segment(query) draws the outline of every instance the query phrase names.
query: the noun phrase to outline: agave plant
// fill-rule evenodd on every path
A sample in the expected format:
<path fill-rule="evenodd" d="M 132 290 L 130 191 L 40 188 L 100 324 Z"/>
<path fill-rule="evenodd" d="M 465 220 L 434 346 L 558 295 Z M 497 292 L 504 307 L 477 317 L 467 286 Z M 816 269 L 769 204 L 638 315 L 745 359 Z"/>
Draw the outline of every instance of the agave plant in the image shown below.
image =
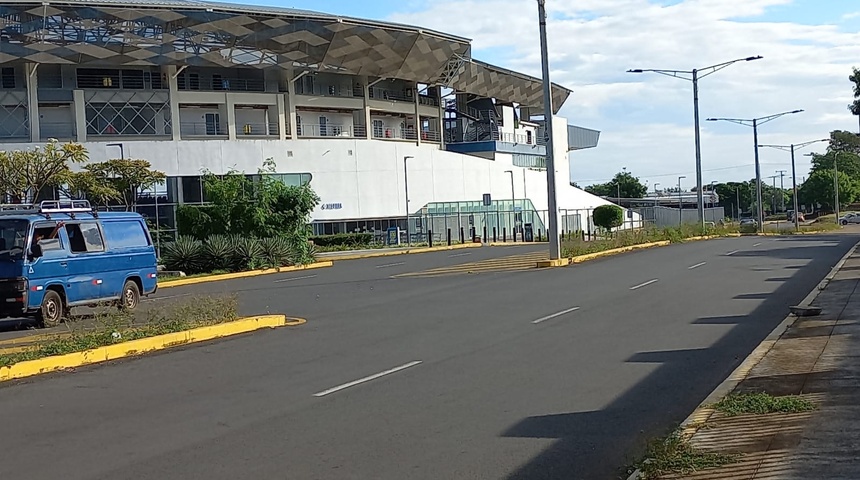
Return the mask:
<path fill-rule="evenodd" d="M 202 242 L 189 236 L 179 236 L 175 241 L 165 244 L 162 248 L 162 260 L 167 270 L 177 271 L 181 271 L 187 274 L 195 274 L 205 271 L 205 267 Z"/>
<path fill-rule="evenodd" d="M 277 267 L 290 264 L 292 251 L 291 246 L 287 237 L 278 236 L 260 239 L 260 244 L 262 252 L 262 257 L 266 265 L 270 267 Z"/>
<path fill-rule="evenodd" d="M 235 248 L 236 239 L 230 236 L 224 235 L 212 235 L 206 239 L 205 243 L 202 248 L 203 259 L 207 269 L 211 271 L 222 270 L 226 270 L 231 268 L 231 255 Z"/>
<path fill-rule="evenodd" d="M 256 269 L 264 266 L 263 251 L 259 239 L 251 237 L 240 237 L 233 246 L 230 261 L 231 266 L 235 271 Z"/>

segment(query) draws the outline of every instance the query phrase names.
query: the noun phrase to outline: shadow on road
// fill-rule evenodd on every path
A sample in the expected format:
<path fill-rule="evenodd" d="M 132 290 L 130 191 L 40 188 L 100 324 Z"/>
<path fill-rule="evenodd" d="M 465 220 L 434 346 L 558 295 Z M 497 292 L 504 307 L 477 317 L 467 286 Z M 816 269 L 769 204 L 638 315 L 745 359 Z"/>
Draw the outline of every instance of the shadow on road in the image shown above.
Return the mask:
<path fill-rule="evenodd" d="M 807 246 L 790 247 L 786 249 L 740 252 L 735 255 L 770 256 L 775 258 L 809 260 L 809 264 L 767 296 L 755 297 L 765 300 L 748 316 L 705 317 L 692 321 L 695 325 L 735 324 L 728 333 L 708 348 L 643 352 L 632 355 L 627 362 L 660 364 L 652 373 L 601 410 L 540 415 L 525 418 L 504 432 L 503 437 L 558 439 L 553 444 L 508 477 L 512 480 L 527 480 L 569 478 L 625 478 L 622 468 L 643 452 L 648 441 L 666 435 L 694 410 L 698 405 L 789 313 L 788 306 L 799 302 L 826 275 L 839 259 L 858 239 L 854 236 L 828 237 L 818 238 L 840 242 L 840 248 L 827 249 L 831 255 L 821 255 L 821 249 Z"/>

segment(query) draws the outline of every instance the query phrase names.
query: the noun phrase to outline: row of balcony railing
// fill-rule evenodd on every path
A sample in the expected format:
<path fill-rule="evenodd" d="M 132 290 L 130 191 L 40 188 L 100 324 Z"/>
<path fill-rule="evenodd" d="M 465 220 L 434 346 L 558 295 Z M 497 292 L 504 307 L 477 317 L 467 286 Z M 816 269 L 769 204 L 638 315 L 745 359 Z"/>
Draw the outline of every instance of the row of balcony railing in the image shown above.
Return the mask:
<path fill-rule="evenodd" d="M 132 77 L 115 75 L 91 75 L 79 74 L 76 78 L 76 88 L 96 90 L 115 90 L 119 89 L 132 90 L 165 90 L 169 87 L 156 76 L 150 75 Z M 266 84 L 264 79 L 221 77 L 202 77 L 180 75 L 177 86 L 179 91 L 225 91 L 248 92 L 266 92 Z M 339 97 L 364 97 L 364 89 L 359 86 L 346 87 L 334 85 L 314 85 L 311 91 L 297 90 L 296 95 Z M 413 91 L 370 87 L 369 94 L 371 99 L 414 102 Z M 60 89 L 69 87 L 61 76 L 43 75 L 39 77 L 39 88 L 50 89 Z M 418 94 L 419 105 L 439 107 L 440 103 L 438 98 L 426 95 Z M 22 84 L 19 89 L 26 89 Z"/>
<path fill-rule="evenodd" d="M 330 137 L 367 138 L 367 128 L 363 125 L 311 124 L 298 124 L 297 136 L 301 138 L 326 138 Z M 416 140 L 420 137 L 421 141 L 439 142 L 441 138 L 440 132 L 431 130 L 418 131 L 408 128 L 373 127 L 371 133 L 371 139 Z M 185 138 L 206 137 L 228 137 L 227 125 L 221 122 L 180 122 L 180 135 Z M 76 125 L 71 122 L 41 122 L 40 127 L 41 139 L 76 140 Z M 236 137 L 277 137 L 279 133 L 278 123 L 244 123 L 236 125 Z M 94 131 L 88 131 L 88 137 L 141 136 L 160 136 L 149 134 L 141 134 L 129 128 Z M 0 139 L 25 141 L 29 141 L 28 131 L 16 132 L 7 132 L 0 130 Z M 168 125 L 165 135 L 170 134 Z"/>

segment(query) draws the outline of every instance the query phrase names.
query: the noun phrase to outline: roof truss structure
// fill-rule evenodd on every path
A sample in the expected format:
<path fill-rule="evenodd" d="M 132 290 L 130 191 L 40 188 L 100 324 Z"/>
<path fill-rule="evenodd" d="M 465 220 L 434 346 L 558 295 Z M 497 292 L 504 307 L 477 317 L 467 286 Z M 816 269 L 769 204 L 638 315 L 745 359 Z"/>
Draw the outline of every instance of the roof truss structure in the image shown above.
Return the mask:
<path fill-rule="evenodd" d="M 471 59 L 471 47 L 468 40 L 419 28 L 339 17 L 298 10 L 240 6 L 188 0 L 129 0 L 122 2 L 75 0 L 56 2 L 6 0 L 0 4 L 0 63 L 21 61 L 51 64 L 75 64 L 91 66 L 137 66 L 188 65 L 202 67 L 249 67 L 317 70 L 444 85 L 462 92 L 485 96 L 536 108 L 542 108 L 542 80 L 499 68 Z M 553 84 L 554 111 L 558 110 L 571 91 Z"/>

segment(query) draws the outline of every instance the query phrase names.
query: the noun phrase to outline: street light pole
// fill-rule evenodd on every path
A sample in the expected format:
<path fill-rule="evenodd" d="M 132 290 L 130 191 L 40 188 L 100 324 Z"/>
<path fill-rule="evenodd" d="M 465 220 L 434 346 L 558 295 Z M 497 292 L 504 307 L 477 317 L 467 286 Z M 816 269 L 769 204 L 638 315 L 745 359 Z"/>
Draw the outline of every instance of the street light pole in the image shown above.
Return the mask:
<path fill-rule="evenodd" d="M 838 225 L 839 222 L 839 202 L 838 179 L 838 171 L 837 162 L 839 154 L 838 151 L 834 153 L 834 178 L 835 204 L 835 213 L 836 217 L 835 220 Z"/>
<path fill-rule="evenodd" d="M 740 187 L 736 187 L 736 208 L 737 214 L 736 219 L 740 220 L 741 213 L 740 204 L 740 200 L 739 193 Z"/>
<path fill-rule="evenodd" d="M 698 80 L 738 62 L 758 60 L 764 58 L 761 56 L 752 56 L 722 63 L 699 69 L 687 70 L 645 69 L 633 69 L 626 71 L 629 73 L 638 73 L 651 72 L 691 81 L 693 85 L 694 123 L 695 145 L 696 173 L 697 187 L 698 217 L 703 230 L 705 225 L 704 212 L 704 199 L 702 189 L 701 143 L 700 136 L 698 94 Z M 704 74 L 700 75 L 704 70 Z"/>
<path fill-rule="evenodd" d="M 757 221 L 757 231 L 762 233 L 763 229 L 762 204 L 762 188 L 760 167 L 759 154 L 759 147 L 757 131 L 758 126 L 769 122 L 785 115 L 803 112 L 802 109 L 784 112 L 764 117 L 749 119 L 725 118 L 708 118 L 707 121 L 726 121 L 746 126 L 753 127 L 755 154 L 756 183 Z"/>
<path fill-rule="evenodd" d="M 799 232 L 799 218 L 798 195 L 796 178 L 795 155 L 795 145 L 791 143 L 790 147 L 792 168 L 792 180 L 793 200 L 794 218 L 795 230 Z"/>
<path fill-rule="evenodd" d="M 407 160 L 415 157 L 410 156 L 404 156 L 404 179 L 405 199 L 406 221 L 407 245 L 411 247 L 411 241 L 409 219 L 409 204 L 408 181 L 408 175 Z"/>
<path fill-rule="evenodd" d="M 545 131 L 548 206 L 549 214 L 549 223 L 548 228 L 549 234 L 550 260 L 558 260 L 560 256 L 560 240 L 558 226 L 558 211 L 556 195 L 556 187 L 553 144 L 553 112 L 546 28 L 545 0 L 537 0 L 538 5 L 542 68 L 543 100 Z"/>
<path fill-rule="evenodd" d="M 773 148 L 785 151 L 791 152 L 792 173 L 793 204 L 794 210 L 794 217 L 795 229 L 799 232 L 799 206 L 797 185 L 796 178 L 796 174 L 795 151 L 815 143 L 822 142 L 828 142 L 830 139 L 821 139 L 805 142 L 800 144 L 780 145 L 760 145 L 760 147 Z"/>
<path fill-rule="evenodd" d="M 682 224 L 683 210 L 682 195 L 681 184 L 681 180 L 686 178 L 686 176 L 679 176 L 678 179 L 678 188 L 679 210 L 679 228 Z"/>
<path fill-rule="evenodd" d="M 516 240 L 516 233 L 517 217 L 515 201 L 514 180 L 513 170 L 506 170 L 505 173 L 510 173 L 511 185 L 512 211 L 513 221 L 512 223 L 514 231 L 514 240 Z"/>
<path fill-rule="evenodd" d="M 784 170 L 778 170 L 775 172 L 779 174 L 780 182 L 780 207 L 781 211 L 785 212 L 784 191 L 784 178 L 786 171 Z"/>

